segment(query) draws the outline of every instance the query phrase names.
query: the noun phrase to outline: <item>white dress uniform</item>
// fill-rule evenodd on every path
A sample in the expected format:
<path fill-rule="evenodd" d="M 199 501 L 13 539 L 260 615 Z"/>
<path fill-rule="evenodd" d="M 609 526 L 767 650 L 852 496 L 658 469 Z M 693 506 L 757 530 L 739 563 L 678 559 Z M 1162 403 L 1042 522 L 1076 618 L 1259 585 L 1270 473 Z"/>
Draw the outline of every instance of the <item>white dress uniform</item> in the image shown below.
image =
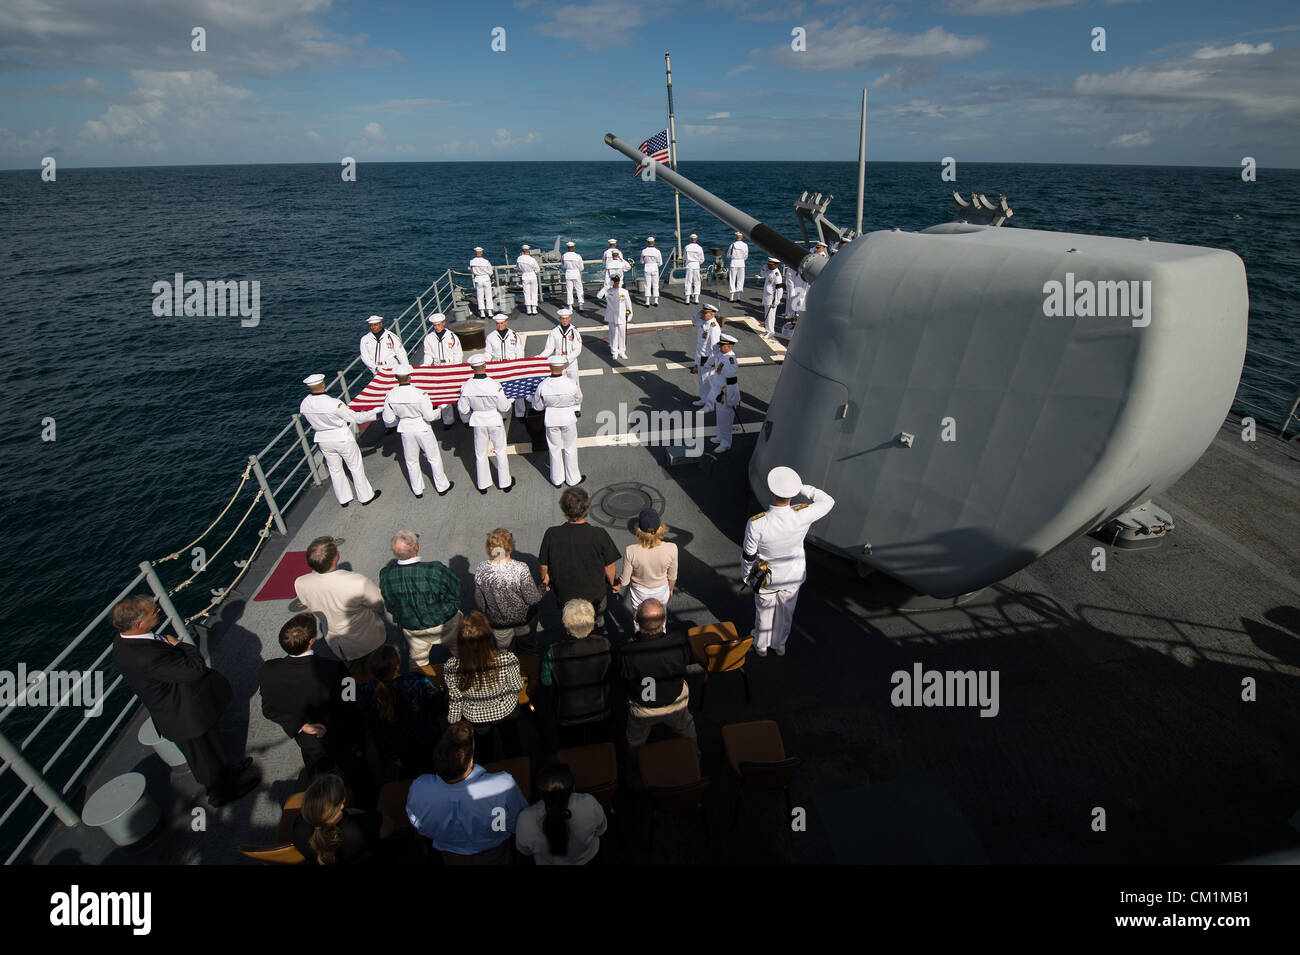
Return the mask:
<path fill-rule="evenodd" d="M 699 303 L 701 275 L 701 267 L 705 259 L 704 249 L 697 242 L 692 241 L 684 247 L 685 275 L 684 294 L 687 303 L 694 302 Z"/>
<path fill-rule="evenodd" d="M 509 411 L 511 404 L 500 383 L 490 378 L 476 376 L 463 383 L 458 404 L 461 416 L 467 418 L 474 434 L 476 465 L 476 485 L 479 490 L 486 490 L 491 484 L 491 474 L 488 459 L 489 441 L 494 445 L 497 462 L 498 487 L 505 489 L 511 486 L 503 414 Z"/>
<path fill-rule="evenodd" d="M 526 314 L 536 314 L 538 305 L 538 297 L 540 273 L 540 268 L 536 259 L 530 254 L 526 252 L 517 257 L 516 263 L 522 286 Z"/>
<path fill-rule="evenodd" d="M 775 334 L 775 324 L 777 310 L 784 296 L 784 282 L 779 268 L 765 270 L 762 303 L 764 308 L 766 336 L 770 337 Z"/>
<path fill-rule="evenodd" d="M 301 403 L 299 412 L 314 430 L 314 441 L 320 447 L 330 474 L 334 494 L 341 505 L 347 505 L 353 498 L 352 489 L 344 472 L 344 464 L 351 473 L 358 499 L 368 503 L 376 494 L 366 476 L 360 450 L 350 425 L 374 421 L 383 410 L 378 408 L 368 412 L 354 412 L 338 399 L 326 394 L 308 394 Z"/>
<path fill-rule="evenodd" d="M 640 256 L 645 284 L 645 306 L 658 305 L 659 291 L 659 273 L 663 263 L 661 251 L 653 246 L 647 246 L 642 251 Z"/>
<path fill-rule="evenodd" d="M 545 428 L 549 454 L 551 483 L 557 487 L 564 483 L 575 487 L 581 480 L 577 450 L 576 412 L 581 410 L 582 394 L 578 385 L 564 375 L 553 376 L 540 382 L 533 399 L 533 408 L 545 411 Z"/>
<path fill-rule="evenodd" d="M 769 647 L 782 653 L 788 638 L 799 589 L 806 577 L 804 540 L 811 525 L 829 513 L 835 502 L 830 495 L 809 485 L 801 485 L 799 492 L 809 499 L 810 504 L 775 506 L 749 519 L 743 541 L 742 571 L 747 577 L 757 559 L 769 561 L 772 573 L 768 584 L 755 592 L 756 614 L 754 632 L 756 650 L 766 651 Z"/>
<path fill-rule="evenodd" d="M 360 340 L 360 354 L 363 362 L 373 375 L 381 371 L 390 372 L 394 366 L 408 363 L 407 354 L 395 333 L 390 330 L 385 330 L 377 337 L 367 330 Z"/>
<path fill-rule="evenodd" d="M 382 412 L 384 423 L 390 427 L 395 424 L 401 437 L 408 478 L 414 495 L 423 495 L 425 484 L 420 462 L 421 451 L 429 461 L 433 475 L 435 488 L 440 494 L 448 490 L 450 483 L 444 471 L 439 448 L 429 424 L 437 417 L 429 396 L 413 384 L 398 384 L 386 396 Z"/>
<path fill-rule="evenodd" d="M 523 343 L 517 334 L 511 329 L 507 328 L 504 332 L 494 329 L 486 334 L 485 349 L 489 360 L 495 361 L 520 359 L 525 357 Z M 518 398 L 514 400 L 515 412 L 515 417 L 522 418 L 526 411 L 525 398 Z"/>
<path fill-rule="evenodd" d="M 698 370 L 699 397 L 701 402 L 706 402 L 709 394 L 708 367 L 713 355 L 716 353 L 721 331 L 715 317 L 701 323 L 697 337 L 696 358 L 696 366 Z"/>
<path fill-rule="evenodd" d="M 474 284 L 480 317 L 486 317 L 491 314 L 494 308 L 492 289 L 492 281 L 495 273 L 490 262 L 481 255 L 477 255 L 469 262 L 469 268 Z"/>
<path fill-rule="evenodd" d="M 628 290 L 620 286 L 615 295 L 611 286 L 611 293 L 606 300 L 605 319 L 609 327 L 611 354 L 617 358 L 626 358 L 626 325 L 632 314 L 632 299 Z"/>
<path fill-rule="evenodd" d="M 583 275 L 584 262 L 581 255 L 570 249 L 562 257 L 565 278 L 566 292 L 566 304 L 572 309 L 576 295 L 577 306 L 580 310 L 584 304 Z"/>
<path fill-rule="evenodd" d="M 612 285 L 612 279 L 615 275 L 619 276 L 625 288 L 627 284 L 626 273 L 632 266 L 620 257 L 614 258 L 609 258 L 606 265 L 604 282 L 600 291 L 597 295 L 600 300 L 605 300 Z"/>
<path fill-rule="evenodd" d="M 738 383 L 738 364 L 734 352 L 727 354 L 719 352 L 711 377 L 711 387 L 717 415 L 717 451 L 724 452 L 731 447 L 735 414 L 740 402 L 740 391 Z"/>
<path fill-rule="evenodd" d="M 557 354 L 567 359 L 564 375 L 576 385 L 579 384 L 579 374 L 578 357 L 583 347 L 580 333 L 572 324 L 567 328 L 557 326 L 551 329 L 548 335 L 546 344 L 538 357 L 548 357 Z"/>
<path fill-rule="evenodd" d="M 746 261 L 749 253 L 748 244 L 737 238 L 728 248 L 727 255 L 729 266 L 729 287 L 731 295 L 730 300 L 735 301 L 738 294 L 742 293 L 744 285 Z"/>
<path fill-rule="evenodd" d="M 457 334 L 445 327 L 440 335 L 435 328 L 424 338 L 422 366 L 443 366 L 463 363 L 463 349 Z M 441 406 L 442 421 L 446 426 L 455 422 L 455 406 L 452 402 Z"/>

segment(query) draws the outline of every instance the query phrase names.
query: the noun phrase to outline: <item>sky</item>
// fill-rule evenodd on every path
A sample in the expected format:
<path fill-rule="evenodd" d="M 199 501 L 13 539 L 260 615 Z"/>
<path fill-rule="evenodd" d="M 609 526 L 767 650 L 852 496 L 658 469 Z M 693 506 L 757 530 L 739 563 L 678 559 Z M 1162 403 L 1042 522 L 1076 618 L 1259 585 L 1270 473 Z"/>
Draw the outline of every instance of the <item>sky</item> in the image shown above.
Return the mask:
<path fill-rule="evenodd" d="M 601 137 L 609 131 L 634 144 L 666 127 L 664 52 L 671 52 L 679 159 L 856 160 L 861 89 L 868 89 L 868 149 L 871 160 L 1177 164 L 1238 166 L 1249 155 L 1263 167 L 1300 167 L 1300 4 L 1292 0 L 906 0 L 576 0 L 454 3 L 341 0 L 0 0 L 0 169 L 40 168 L 45 156 L 69 167 L 191 164 L 414 161 L 543 161 L 616 159 Z"/>

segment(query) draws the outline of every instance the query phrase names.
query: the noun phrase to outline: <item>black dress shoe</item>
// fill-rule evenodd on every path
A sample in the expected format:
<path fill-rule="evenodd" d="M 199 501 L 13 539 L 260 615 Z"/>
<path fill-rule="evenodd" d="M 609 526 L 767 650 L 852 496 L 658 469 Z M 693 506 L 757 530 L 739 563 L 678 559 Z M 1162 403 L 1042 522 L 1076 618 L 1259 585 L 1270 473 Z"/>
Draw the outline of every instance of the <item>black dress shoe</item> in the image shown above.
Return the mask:
<path fill-rule="evenodd" d="M 453 489 L 455 485 L 453 480 L 453 482 L 449 482 L 448 486 L 445 490 L 437 492 L 440 497 L 445 495 Z"/>
<path fill-rule="evenodd" d="M 481 495 L 485 495 L 489 492 L 487 488 L 479 488 L 478 491 Z"/>
<path fill-rule="evenodd" d="M 505 493 L 509 493 L 514 487 L 517 483 L 517 478 L 514 478 L 509 486 L 501 489 Z"/>
<path fill-rule="evenodd" d="M 443 431 L 450 431 L 454 424 L 443 423 Z"/>
<path fill-rule="evenodd" d="M 240 799 L 257 788 L 261 780 L 260 772 L 254 771 L 240 775 L 232 784 L 218 791 L 210 790 L 207 794 L 207 802 L 214 808 L 219 808 Z"/>
<path fill-rule="evenodd" d="M 418 493 L 420 494 L 416 494 L 413 496 L 417 499 L 422 499 L 423 497 L 423 493 Z"/>
<path fill-rule="evenodd" d="M 381 495 L 383 491 L 376 489 L 372 498 L 364 502 L 361 502 L 363 507 L 367 506 L 374 501 L 378 499 Z"/>
<path fill-rule="evenodd" d="M 576 486 L 580 485 L 586 481 L 587 477 L 585 474 L 581 474 L 579 480 L 576 484 L 571 486 Z"/>
<path fill-rule="evenodd" d="M 351 502 L 341 503 L 341 508 L 347 508 Z"/>

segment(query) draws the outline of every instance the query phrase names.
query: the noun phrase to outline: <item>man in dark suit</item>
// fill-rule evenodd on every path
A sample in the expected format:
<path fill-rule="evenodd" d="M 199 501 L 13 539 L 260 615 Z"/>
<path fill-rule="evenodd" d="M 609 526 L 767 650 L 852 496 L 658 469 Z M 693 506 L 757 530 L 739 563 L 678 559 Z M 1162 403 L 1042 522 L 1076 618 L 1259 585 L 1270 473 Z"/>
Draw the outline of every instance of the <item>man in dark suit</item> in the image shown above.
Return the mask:
<path fill-rule="evenodd" d="M 209 805 L 217 808 L 245 795 L 256 787 L 261 777 L 248 757 L 238 766 L 228 765 L 218 730 L 219 717 L 232 698 L 232 687 L 222 675 L 208 667 L 196 647 L 172 637 L 154 633 L 162 618 L 153 598 L 137 595 L 122 599 L 112 610 L 110 623 L 119 634 L 113 645 L 113 662 L 125 680 L 147 708 L 160 735 L 178 744 L 196 780 L 206 788 Z"/>

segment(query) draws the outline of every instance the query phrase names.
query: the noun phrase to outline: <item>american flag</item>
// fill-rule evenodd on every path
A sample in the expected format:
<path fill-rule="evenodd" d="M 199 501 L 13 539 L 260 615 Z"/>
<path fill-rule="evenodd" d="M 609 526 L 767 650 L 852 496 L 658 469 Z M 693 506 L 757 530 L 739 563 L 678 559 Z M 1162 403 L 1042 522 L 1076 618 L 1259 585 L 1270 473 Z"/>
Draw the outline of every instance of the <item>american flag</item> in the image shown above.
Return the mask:
<path fill-rule="evenodd" d="M 549 359 L 537 357 L 502 361 L 490 361 L 485 365 L 488 376 L 500 382 L 507 397 L 513 400 L 518 398 L 531 399 L 541 381 L 549 375 Z M 410 382 L 429 395 L 434 406 L 457 402 L 461 387 L 474 374 L 469 364 L 414 367 Z M 396 384 L 395 375 L 380 371 L 372 380 L 348 405 L 353 411 L 368 411 L 382 406 L 387 394 Z"/>
<path fill-rule="evenodd" d="M 669 162 L 668 134 L 667 129 L 642 142 L 638 148 L 639 152 L 650 157 L 661 164 Z M 638 164 L 634 175 L 640 175 L 643 164 Z"/>

